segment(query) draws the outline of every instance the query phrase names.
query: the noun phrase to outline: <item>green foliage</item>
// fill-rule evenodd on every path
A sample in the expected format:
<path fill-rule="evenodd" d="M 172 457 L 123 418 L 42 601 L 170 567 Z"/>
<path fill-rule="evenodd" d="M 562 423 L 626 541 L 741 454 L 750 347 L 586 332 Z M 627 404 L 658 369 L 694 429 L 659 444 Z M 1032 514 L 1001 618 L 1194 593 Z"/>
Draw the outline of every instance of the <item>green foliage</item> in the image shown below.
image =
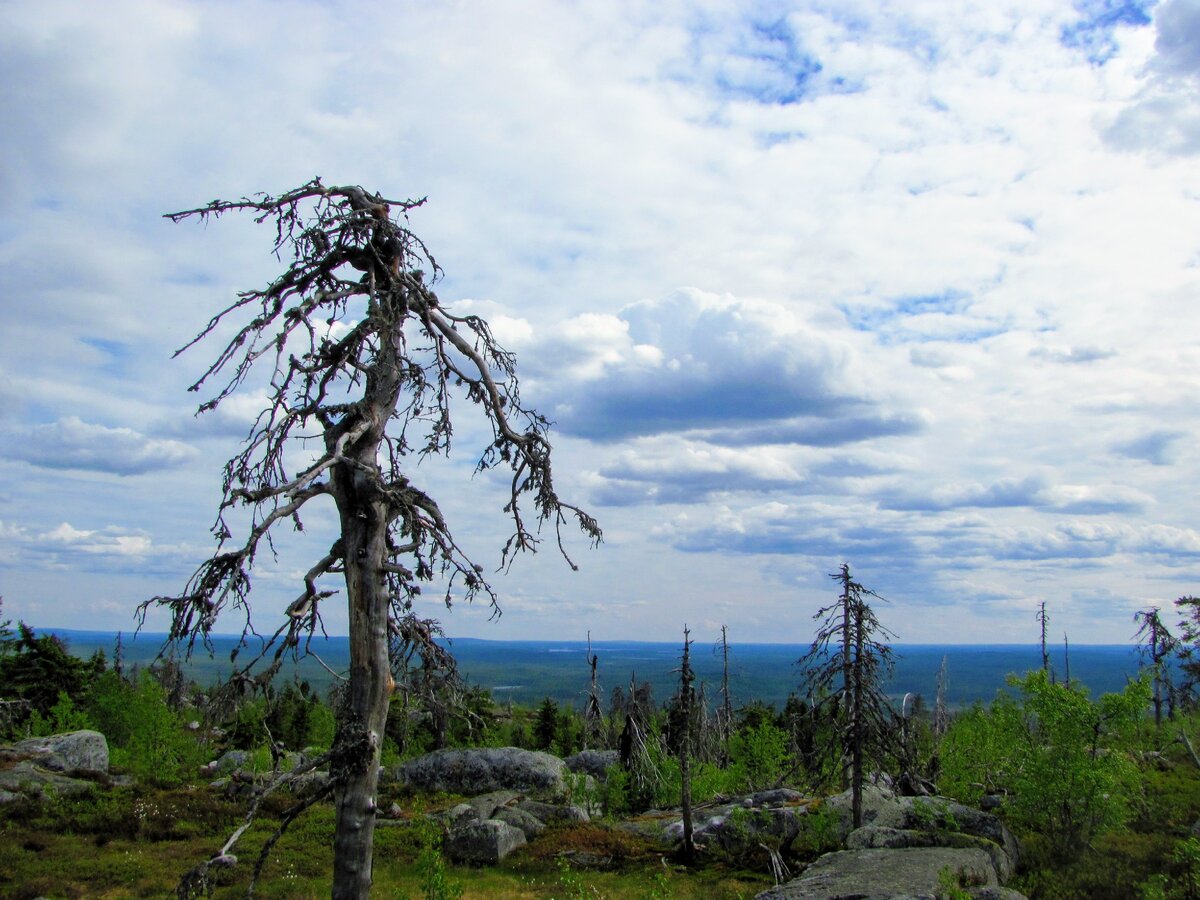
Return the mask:
<path fill-rule="evenodd" d="M 984 794 L 1009 785 L 1011 773 L 1018 767 L 1017 758 L 1027 741 L 1028 735 L 1021 709 L 1008 693 L 1000 693 L 988 710 L 977 704 L 956 717 L 941 743 L 942 774 L 939 783 L 940 792 L 970 805 L 977 805 Z"/>
<path fill-rule="evenodd" d="M 972 894 L 962 885 L 960 875 L 949 866 L 944 866 L 938 873 L 937 900 L 970 900 Z"/>
<path fill-rule="evenodd" d="M 442 835 L 440 827 L 434 822 L 428 819 L 421 819 L 416 824 L 417 836 L 420 849 L 416 861 L 416 867 L 424 900 L 457 900 L 464 894 L 462 885 L 449 877 L 444 856 L 441 849 Z"/>
<path fill-rule="evenodd" d="M 729 780 L 734 789 L 755 791 L 773 786 L 784 774 L 789 766 L 788 735 L 770 719 L 757 719 L 757 724 L 741 729 L 730 738 L 730 752 Z"/>
<path fill-rule="evenodd" d="M 264 722 L 275 742 L 290 750 L 300 750 L 309 745 L 309 736 L 315 711 L 322 704 L 307 682 L 291 682 L 281 690 L 272 692 Z"/>
<path fill-rule="evenodd" d="M 44 717 L 36 708 L 31 712 L 27 727 L 31 736 L 45 736 L 84 729 L 93 728 L 92 724 L 85 711 L 77 708 L 69 693 L 60 690 L 57 701 L 47 712 Z"/>
<path fill-rule="evenodd" d="M 947 803 L 940 800 L 916 800 L 911 807 L 911 811 L 918 829 L 929 832 L 944 831 L 955 832 L 960 831 L 961 827 Z"/>
<path fill-rule="evenodd" d="M 102 653 L 98 653 L 89 660 L 82 660 L 70 654 L 64 642 L 52 634 L 39 636 L 22 621 L 18 626 L 18 636 L 12 640 L 6 627 L 1 636 L 4 642 L 4 652 L 0 654 L 0 697 L 28 701 L 31 709 L 45 719 L 64 692 L 73 702 L 83 698 L 89 682 L 106 668 L 106 662 Z"/>
<path fill-rule="evenodd" d="M 1082 686 L 1054 683 L 1039 669 L 1011 682 L 1020 692 L 1019 701 L 1000 696 L 987 712 L 977 707 L 954 722 L 943 744 L 944 773 L 940 792 L 973 803 L 985 788 L 1005 788 L 1013 794 L 1008 813 L 1014 824 L 1050 836 L 1056 852 L 1063 857 L 1078 853 L 1095 835 L 1122 825 L 1131 815 L 1130 801 L 1137 783 L 1137 771 L 1125 748 L 1127 739 L 1135 732 L 1150 697 L 1145 679 L 1130 684 L 1122 694 L 1108 694 L 1093 703 Z"/>
<path fill-rule="evenodd" d="M 336 727 L 335 717 L 329 706 L 324 703 L 318 703 L 310 710 L 308 724 L 307 745 L 317 747 L 323 750 L 329 749 L 333 743 Z"/>
<path fill-rule="evenodd" d="M 266 725 L 267 709 L 266 700 L 259 698 L 250 699 L 246 698 L 239 703 L 232 718 L 223 724 L 226 733 L 225 742 L 229 748 L 249 750 L 264 744 L 267 739 L 267 729 Z"/>
<path fill-rule="evenodd" d="M 104 680 L 93 700 L 97 725 L 110 741 L 110 756 L 114 764 L 127 770 L 140 780 L 166 785 L 179 784 L 204 761 L 204 751 L 193 735 L 186 731 L 181 716 L 168 707 L 166 692 L 149 671 L 143 671 L 135 684 L 130 685 L 117 678 Z"/>
<path fill-rule="evenodd" d="M 792 847 L 814 857 L 839 847 L 841 843 L 841 818 L 838 813 L 823 803 L 817 803 L 809 806 L 800 822 L 800 831 Z"/>
<path fill-rule="evenodd" d="M 598 799 L 603 816 L 607 818 L 615 818 L 630 813 L 633 808 L 631 793 L 631 775 L 622 765 L 616 764 L 607 768 L 604 779 L 598 784 Z"/>
<path fill-rule="evenodd" d="M 535 749 L 542 750 L 549 750 L 552 746 L 558 731 L 558 707 L 554 700 L 546 696 L 538 709 L 533 729 L 533 738 Z"/>

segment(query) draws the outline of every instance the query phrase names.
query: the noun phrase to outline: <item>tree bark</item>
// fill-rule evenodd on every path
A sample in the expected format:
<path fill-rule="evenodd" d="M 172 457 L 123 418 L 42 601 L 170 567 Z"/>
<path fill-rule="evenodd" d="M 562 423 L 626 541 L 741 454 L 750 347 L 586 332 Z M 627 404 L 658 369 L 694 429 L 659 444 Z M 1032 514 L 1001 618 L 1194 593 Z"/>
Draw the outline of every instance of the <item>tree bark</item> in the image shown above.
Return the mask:
<path fill-rule="evenodd" d="M 384 502 L 358 497 L 354 470 L 341 463 L 334 472 L 335 496 L 340 513 L 345 551 L 345 576 L 349 609 L 350 676 L 348 696 L 339 716 L 337 743 L 342 748 L 334 775 L 336 819 L 332 897 L 336 900 L 364 900 L 369 897 L 372 880 L 373 841 L 380 756 L 385 729 L 392 681 L 388 653 L 388 616 L 390 601 L 383 573 L 387 549 L 387 514 Z"/>
<path fill-rule="evenodd" d="M 860 828 L 863 824 L 862 796 L 864 777 L 863 749 L 864 739 L 863 704 L 863 692 L 865 675 L 863 671 L 864 635 L 863 610 L 861 601 L 855 605 L 853 620 L 855 652 L 853 678 L 853 707 L 851 723 L 852 733 L 852 758 L 851 762 L 852 784 L 852 812 L 854 828 Z"/>

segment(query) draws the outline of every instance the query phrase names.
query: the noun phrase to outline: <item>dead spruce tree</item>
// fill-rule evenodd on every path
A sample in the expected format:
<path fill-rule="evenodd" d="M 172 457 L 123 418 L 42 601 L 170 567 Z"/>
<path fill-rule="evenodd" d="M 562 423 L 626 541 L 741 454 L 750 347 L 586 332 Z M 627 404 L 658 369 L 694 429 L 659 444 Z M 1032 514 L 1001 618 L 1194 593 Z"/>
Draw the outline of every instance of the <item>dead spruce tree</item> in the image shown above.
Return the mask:
<path fill-rule="evenodd" d="M 862 793 L 867 762 L 882 759 L 891 732 L 892 710 L 883 691 L 883 682 L 891 672 L 892 650 L 876 638 L 895 638 L 878 620 L 867 601 L 868 597 L 884 599 L 852 579 L 848 564 L 843 564 L 840 571 L 829 576 L 841 585 L 841 593 L 834 603 L 819 610 L 813 617 L 821 624 L 809 651 L 799 662 L 804 673 L 804 688 L 824 706 L 833 708 L 829 717 L 835 723 L 833 751 L 840 756 L 842 769 L 850 782 L 854 828 L 863 826 Z"/>
<path fill-rule="evenodd" d="M 1153 676 L 1153 703 L 1156 729 L 1160 729 L 1162 724 L 1162 712 L 1165 690 L 1170 718 L 1174 718 L 1174 694 L 1170 669 L 1170 660 L 1176 651 L 1177 641 L 1162 621 L 1159 608 L 1151 606 L 1134 613 L 1133 620 L 1139 627 L 1135 635 L 1139 652 L 1144 660 L 1148 661 Z"/>
<path fill-rule="evenodd" d="M 301 528 L 300 512 L 313 501 L 331 501 L 340 524 L 327 552 L 304 575 L 302 588 L 273 637 L 274 664 L 322 627 L 322 606 L 336 593 L 326 576 L 341 576 L 348 613 L 350 670 L 329 762 L 336 813 L 332 896 L 363 899 L 369 895 L 380 749 L 393 685 L 389 661 L 389 636 L 400 635 L 401 643 L 429 647 L 433 623 L 413 611 L 423 585 L 436 585 L 448 606 L 453 597 L 486 599 L 498 612 L 494 592 L 456 542 L 437 502 L 409 479 L 416 461 L 450 451 L 452 395 L 461 394 L 481 411 L 493 435 L 476 469 L 507 468 L 505 507 L 513 528 L 500 556 L 505 568 L 517 552 L 536 549 L 545 522 L 564 556 L 562 528 L 572 519 L 593 543 L 601 540 L 599 525 L 585 512 L 561 501 L 552 482 L 548 421 L 521 402 L 512 356 L 497 344 L 483 319 L 450 313 L 430 289 L 441 271 L 421 240 L 408 227 L 408 213 L 425 201 L 389 200 L 356 186 L 325 186 L 319 178 L 283 194 L 221 201 L 166 216 L 174 222 L 244 212 L 273 227 L 276 255 L 287 268 L 266 287 L 242 292 L 183 349 L 233 328 L 233 335 L 190 390 L 217 384 L 199 412 L 213 411 L 261 368 L 269 380 L 266 401 L 242 449 L 224 467 L 223 497 L 213 531 L 219 546 L 177 596 L 159 596 L 144 604 L 164 606 L 171 615 L 170 640 L 206 644 L 219 615 L 232 606 L 245 616 L 244 634 L 254 632 L 249 615 L 250 570 L 281 522 Z M 296 468 L 292 463 L 314 443 L 319 447 Z"/>

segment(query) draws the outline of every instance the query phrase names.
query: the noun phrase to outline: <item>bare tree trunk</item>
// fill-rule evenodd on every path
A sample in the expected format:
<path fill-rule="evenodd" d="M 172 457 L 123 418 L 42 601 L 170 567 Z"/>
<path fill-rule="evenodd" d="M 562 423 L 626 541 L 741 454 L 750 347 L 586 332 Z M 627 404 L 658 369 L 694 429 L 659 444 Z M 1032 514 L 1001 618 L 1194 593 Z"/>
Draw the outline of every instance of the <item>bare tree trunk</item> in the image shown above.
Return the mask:
<path fill-rule="evenodd" d="M 842 699 L 844 720 L 849 728 L 854 716 L 851 688 L 853 681 L 851 655 L 851 602 L 850 575 L 848 564 L 843 564 L 841 575 L 843 590 L 841 600 L 843 617 L 842 636 Z M 850 787 L 845 757 L 843 753 L 842 760 L 842 790 Z"/>
<path fill-rule="evenodd" d="M 852 812 L 854 828 L 860 828 L 863 824 L 862 796 L 864 778 L 863 765 L 864 722 L 863 717 L 863 691 L 865 676 L 863 669 L 863 646 L 864 634 L 861 603 L 856 603 L 854 611 L 854 639 L 855 653 L 853 667 L 853 706 L 850 724 L 852 731 L 852 753 L 851 766 L 852 788 Z"/>
<path fill-rule="evenodd" d="M 1040 610 L 1037 617 L 1041 624 L 1040 635 L 1042 662 L 1042 668 L 1049 676 L 1050 672 L 1050 667 L 1046 641 L 1046 636 L 1048 621 L 1044 600 L 1040 605 Z"/>
<path fill-rule="evenodd" d="M 729 690 L 729 659 L 727 637 L 727 625 L 721 625 L 721 634 L 723 663 L 722 686 L 722 716 L 721 731 L 722 751 L 721 764 L 722 768 L 728 768 L 730 760 L 729 755 L 729 747 L 731 736 L 733 715 L 731 697 Z"/>
<path fill-rule="evenodd" d="M 937 688 L 934 721 L 934 732 L 939 737 L 944 735 L 948 727 L 949 718 L 947 707 L 948 660 L 946 655 L 943 656 L 937 679 Z"/>
<path fill-rule="evenodd" d="M 1065 681 L 1066 685 L 1069 689 L 1071 682 L 1069 656 L 1069 640 L 1068 635 L 1064 631 L 1064 651 Z"/>
<path fill-rule="evenodd" d="M 348 464 L 340 464 L 334 471 L 335 498 L 340 512 L 345 554 L 345 574 L 349 611 L 350 673 L 348 695 L 339 717 L 334 791 L 336 816 L 332 897 L 336 900 L 364 900 L 369 897 L 372 880 L 373 845 L 379 765 L 392 684 L 388 650 L 388 619 L 390 600 L 383 572 L 387 551 L 387 509 L 383 499 L 360 497 L 357 488 L 363 481 Z M 373 446 L 358 461 L 359 465 L 375 467 Z"/>
<path fill-rule="evenodd" d="M 683 827 L 683 856 L 686 861 L 691 862 L 695 854 L 691 802 L 691 780 L 690 765 L 691 749 L 692 685 L 694 678 L 690 664 L 690 648 L 689 631 L 685 625 L 682 661 L 680 673 L 680 712 L 683 723 L 683 733 L 679 746 L 679 754 L 681 781 L 681 811 Z"/>

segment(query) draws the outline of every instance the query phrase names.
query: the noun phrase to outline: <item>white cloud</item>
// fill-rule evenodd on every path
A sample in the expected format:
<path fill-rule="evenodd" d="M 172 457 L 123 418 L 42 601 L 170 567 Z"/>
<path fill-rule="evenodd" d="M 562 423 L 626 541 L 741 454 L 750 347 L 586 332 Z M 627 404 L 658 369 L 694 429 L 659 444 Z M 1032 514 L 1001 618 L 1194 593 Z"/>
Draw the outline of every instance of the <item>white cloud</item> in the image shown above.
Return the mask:
<path fill-rule="evenodd" d="M 67 416 L 52 424 L 37 425 L 23 431 L 10 431 L 6 438 L 9 456 L 48 469 L 76 469 L 124 475 L 137 475 L 180 466 L 196 457 L 196 450 L 180 441 L 150 438 L 130 428 L 113 428 L 84 422 L 78 416 Z"/>
<path fill-rule="evenodd" d="M 160 214 L 223 196 L 285 189 L 317 175 L 429 200 L 410 220 L 445 269 L 441 301 L 483 314 L 517 355 L 528 397 L 557 422 L 558 488 L 625 504 L 602 509 L 609 545 L 575 578 L 541 557 L 504 582 L 518 601 L 497 627 L 457 610 L 447 628 L 490 636 L 581 633 L 597 604 L 627 612 L 645 636 L 674 637 L 679 617 L 702 621 L 737 600 L 760 637 L 808 639 L 806 609 L 825 596 L 827 569 L 848 555 L 884 594 L 950 605 L 982 635 L 1019 632 L 1038 590 L 1079 615 L 1079 640 L 1126 639 L 1129 616 L 1110 599 L 1195 590 L 1194 533 L 1181 493 L 1200 478 L 1200 457 L 1185 437 L 1196 429 L 1200 176 L 1189 157 L 1198 145 L 1196 0 L 1163 0 L 1145 28 L 1132 7 L 1111 21 L 1057 0 L 973 0 L 948 16 L 943 2 L 622 5 L 268 4 L 17 2 L 0 12 L 5 152 L 0 168 L 1 413 L 5 430 L 3 559 L 21 558 L 20 588 L 5 586 L 23 615 L 79 565 L 103 596 L 123 564 L 122 598 L 171 591 L 141 570 L 170 568 L 157 550 L 203 534 L 215 508 L 220 466 L 262 403 L 266 372 L 196 425 L 187 386 L 211 360 L 216 342 L 170 357 L 241 290 L 263 286 L 279 271 L 266 230 L 229 216 L 204 227 L 164 223 Z M 500 527 L 478 515 L 486 478 L 461 488 L 476 433 L 459 424 L 454 464 L 418 470 L 460 516 L 459 536 L 486 557 Z M 303 560 L 257 582 L 269 608 Z M 970 617 L 985 606 L 995 627 Z"/>

